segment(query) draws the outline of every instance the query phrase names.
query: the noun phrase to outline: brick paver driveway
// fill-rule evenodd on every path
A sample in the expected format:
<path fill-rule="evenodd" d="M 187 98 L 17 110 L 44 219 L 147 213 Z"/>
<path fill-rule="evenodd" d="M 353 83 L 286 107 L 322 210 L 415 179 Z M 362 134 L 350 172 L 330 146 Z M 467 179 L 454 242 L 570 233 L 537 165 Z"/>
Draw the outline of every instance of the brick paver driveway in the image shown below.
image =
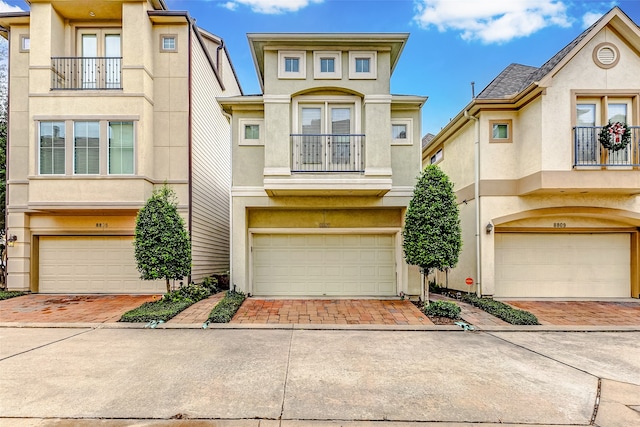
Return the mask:
<path fill-rule="evenodd" d="M 533 313 L 542 325 L 557 325 L 562 326 L 567 325 L 578 326 L 582 325 L 597 326 L 640 326 L 640 300 L 630 300 L 628 301 L 504 301 L 510 305 Z"/>

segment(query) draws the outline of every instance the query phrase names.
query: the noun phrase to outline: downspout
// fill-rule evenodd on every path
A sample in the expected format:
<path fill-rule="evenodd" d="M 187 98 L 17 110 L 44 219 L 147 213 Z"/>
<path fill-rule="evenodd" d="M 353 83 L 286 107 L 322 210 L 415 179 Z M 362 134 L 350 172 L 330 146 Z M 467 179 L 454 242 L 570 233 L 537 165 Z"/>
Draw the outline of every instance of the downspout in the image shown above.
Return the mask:
<path fill-rule="evenodd" d="M 187 17 L 189 31 L 188 32 L 188 105 L 189 103 L 188 112 L 188 226 L 189 236 L 191 247 L 193 243 L 192 236 L 192 213 L 193 205 L 192 201 L 193 185 L 193 163 L 192 159 L 193 155 L 192 150 L 192 120 L 193 98 L 192 67 L 192 32 L 195 31 L 193 24 L 193 20 Z M 188 277 L 188 283 L 191 283 L 191 273 Z"/>
<path fill-rule="evenodd" d="M 10 59 L 11 51 L 11 33 L 9 28 L 0 27 L 0 30 L 7 32 L 7 86 L 6 97 L 7 95 L 6 105 L 7 109 L 6 114 L 6 127 L 5 150 L 5 208 L 4 217 L 5 253 L 6 257 L 5 262 L 5 267 L 3 272 L 4 278 L 4 288 L 8 290 L 8 243 L 6 239 L 8 238 L 8 219 L 9 187 L 9 163 L 10 129 L 9 125 L 10 121 L 10 71 L 11 63 Z"/>
<path fill-rule="evenodd" d="M 474 194 L 475 202 L 476 230 L 476 274 L 477 296 L 481 298 L 481 273 L 482 269 L 481 264 L 481 244 L 480 240 L 481 236 L 480 201 L 479 187 L 480 177 L 480 149 L 479 145 L 480 137 L 479 119 L 475 116 L 469 115 L 466 109 L 463 116 L 474 121 L 475 131 L 474 154 Z"/>
<path fill-rule="evenodd" d="M 229 254 L 229 283 L 230 289 L 233 289 L 233 241 L 233 235 L 232 231 L 233 223 L 233 199 L 231 194 L 233 183 L 233 163 L 231 160 L 230 165 L 230 181 L 228 182 L 229 188 L 229 236 L 229 245 L 230 249 Z M 226 113 L 222 107 L 221 109 L 222 114 L 226 117 L 230 124 L 229 140 L 231 152 L 231 157 L 233 157 L 233 119 L 232 114 Z"/>

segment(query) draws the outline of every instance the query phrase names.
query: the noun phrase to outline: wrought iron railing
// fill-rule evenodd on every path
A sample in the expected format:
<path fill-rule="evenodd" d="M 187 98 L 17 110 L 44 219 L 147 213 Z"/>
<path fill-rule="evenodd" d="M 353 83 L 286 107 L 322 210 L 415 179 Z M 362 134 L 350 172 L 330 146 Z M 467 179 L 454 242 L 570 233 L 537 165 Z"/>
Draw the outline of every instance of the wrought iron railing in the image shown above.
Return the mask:
<path fill-rule="evenodd" d="M 599 143 L 599 137 L 602 127 L 600 126 L 580 126 L 574 128 L 574 166 L 640 166 L 640 126 L 631 126 L 631 139 L 629 145 L 625 148 L 617 151 L 613 151 L 605 148 Z"/>
<path fill-rule="evenodd" d="M 97 90 L 122 89 L 122 69 L 121 64 L 122 58 L 118 57 L 52 57 L 52 66 L 51 64 L 52 75 L 51 88 L 55 90 Z"/>
<path fill-rule="evenodd" d="M 364 149 L 365 135 L 359 134 L 291 134 L 292 146 L 292 172 L 364 172 Z"/>

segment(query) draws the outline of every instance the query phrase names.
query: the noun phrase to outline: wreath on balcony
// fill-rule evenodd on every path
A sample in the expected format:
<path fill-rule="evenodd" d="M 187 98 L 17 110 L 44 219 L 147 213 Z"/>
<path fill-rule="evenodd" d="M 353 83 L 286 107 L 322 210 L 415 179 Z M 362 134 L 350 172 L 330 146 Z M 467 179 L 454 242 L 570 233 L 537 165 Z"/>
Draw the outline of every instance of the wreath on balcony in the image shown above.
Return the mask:
<path fill-rule="evenodd" d="M 599 135 L 599 141 L 602 146 L 607 149 L 614 152 L 624 149 L 629 145 L 631 138 L 631 133 L 630 129 L 626 124 L 619 122 L 609 122 L 607 125 L 603 126 Z"/>

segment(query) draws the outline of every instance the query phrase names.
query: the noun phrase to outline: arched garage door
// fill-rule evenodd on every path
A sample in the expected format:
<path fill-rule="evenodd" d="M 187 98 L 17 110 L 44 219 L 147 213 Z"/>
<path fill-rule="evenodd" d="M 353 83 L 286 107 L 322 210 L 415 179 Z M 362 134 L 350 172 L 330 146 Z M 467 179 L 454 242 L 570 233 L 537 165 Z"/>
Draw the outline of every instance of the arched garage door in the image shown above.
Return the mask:
<path fill-rule="evenodd" d="M 164 281 L 142 281 L 136 267 L 132 236 L 39 236 L 39 293 L 103 293 L 126 294 L 164 293 L 166 290 Z"/>
<path fill-rule="evenodd" d="M 630 281 L 631 247 L 631 236 L 627 233 L 578 234 L 574 233 L 561 234 L 543 233 L 495 233 L 495 297 L 574 297 L 578 298 L 601 297 L 630 297 L 631 293 Z"/>
<path fill-rule="evenodd" d="M 396 279 L 395 234 L 254 234 L 252 250 L 253 295 L 293 296 L 392 296 L 397 294 Z"/>

